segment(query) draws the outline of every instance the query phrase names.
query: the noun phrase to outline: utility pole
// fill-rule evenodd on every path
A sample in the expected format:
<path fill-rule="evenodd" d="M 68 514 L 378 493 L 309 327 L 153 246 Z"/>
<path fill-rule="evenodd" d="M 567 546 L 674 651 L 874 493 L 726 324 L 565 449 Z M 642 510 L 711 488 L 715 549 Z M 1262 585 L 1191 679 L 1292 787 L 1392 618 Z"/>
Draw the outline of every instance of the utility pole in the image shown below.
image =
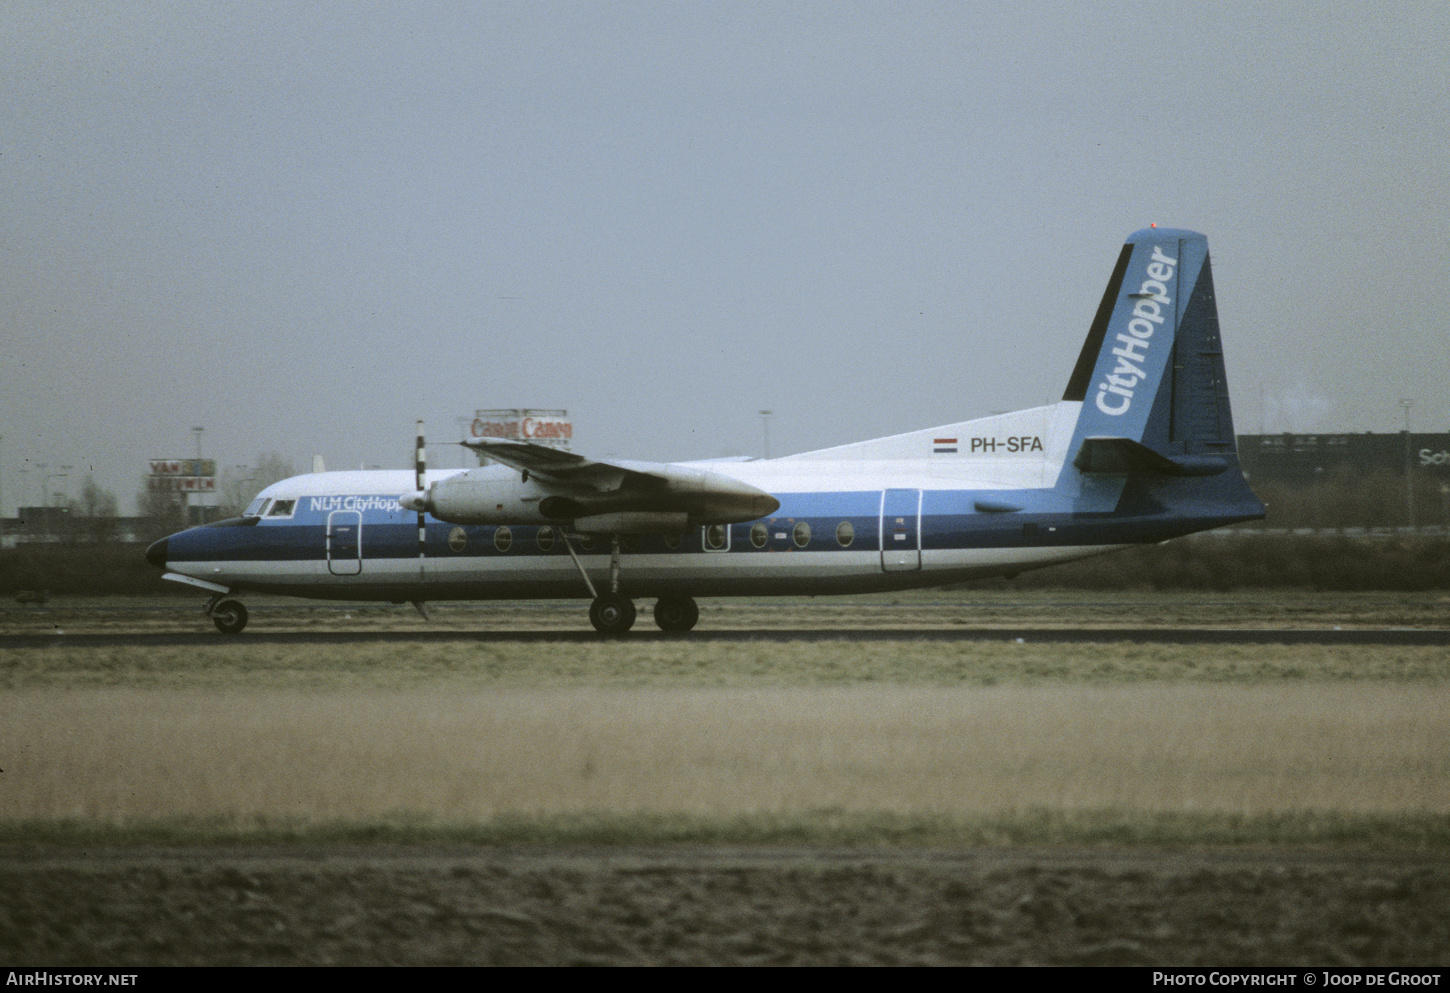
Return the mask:
<path fill-rule="evenodd" d="M 196 444 L 196 463 L 193 467 L 191 475 L 195 478 L 200 473 L 202 453 L 202 436 L 204 432 L 204 426 L 193 426 L 190 430 L 194 433 Z M 183 520 L 187 527 L 202 521 L 192 521 L 190 494 L 184 491 L 181 495 L 181 502 L 183 509 Z"/>
<path fill-rule="evenodd" d="M 1408 527 L 1412 533 L 1416 530 L 1411 455 L 1410 422 L 1410 411 L 1415 402 L 1413 398 L 1402 398 L 1399 402 L 1404 411 L 1405 427 L 1404 426 L 1405 485 Z"/>

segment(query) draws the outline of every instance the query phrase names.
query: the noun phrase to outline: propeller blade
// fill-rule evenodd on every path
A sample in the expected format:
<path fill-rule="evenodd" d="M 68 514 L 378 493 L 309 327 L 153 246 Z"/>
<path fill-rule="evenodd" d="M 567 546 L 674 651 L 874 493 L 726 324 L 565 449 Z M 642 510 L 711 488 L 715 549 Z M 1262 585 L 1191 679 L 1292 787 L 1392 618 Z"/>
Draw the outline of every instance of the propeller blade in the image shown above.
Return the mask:
<path fill-rule="evenodd" d="M 421 419 L 417 421 L 417 434 L 415 454 L 415 480 L 418 535 L 418 554 L 421 566 L 426 550 L 426 535 L 425 510 L 427 497 L 426 490 L 426 453 L 424 423 Z"/>

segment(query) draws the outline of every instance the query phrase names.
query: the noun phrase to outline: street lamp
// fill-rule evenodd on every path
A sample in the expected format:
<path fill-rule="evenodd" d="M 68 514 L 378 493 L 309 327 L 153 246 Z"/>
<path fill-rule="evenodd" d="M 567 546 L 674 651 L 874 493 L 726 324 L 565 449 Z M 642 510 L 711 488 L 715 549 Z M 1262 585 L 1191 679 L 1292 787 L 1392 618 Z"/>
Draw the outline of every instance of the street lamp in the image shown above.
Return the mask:
<path fill-rule="evenodd" d="M 62 472 L 46 474 L 42 480 L 43 506 L 50 507 L 53 495 L 49 487 L 49 481 L 53 479 L 66 478 L 68 473 Z M 69 469 L 69 465 L 61 468 Z"/>
<path fill-rule="evenodd" d="M 769 426 L 769 420 L 773 412 L 769 410 L 760 410 L 759 413 L 762 417 L 763 425 L 763 458 L 770 459 Z"/>

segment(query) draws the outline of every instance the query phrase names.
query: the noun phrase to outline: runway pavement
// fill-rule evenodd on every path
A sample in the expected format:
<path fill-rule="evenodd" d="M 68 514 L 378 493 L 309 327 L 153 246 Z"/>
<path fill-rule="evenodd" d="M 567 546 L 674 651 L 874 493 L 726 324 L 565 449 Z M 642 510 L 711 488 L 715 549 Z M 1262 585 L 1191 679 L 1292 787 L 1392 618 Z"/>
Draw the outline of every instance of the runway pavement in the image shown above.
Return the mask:
<path fill-rule="evenodd" d="M 905 627 L 827 628 L 698 629 L 686 634 L 670 634 L 643 626 L 616 639 L 641 642 L 726 642 L 857 641 L 900 642 L 923 641 L 1041 643 L 1123 643 L 1227 645 L 1331 645 L 1450 646 L 1450 628 L 1206 628 L 1170 627 L 1036 628 Z M 225 636 L 214 631 L 177 632 L 35 633 L 0 635 L 0 651 L 18 648 L 241 645 L 489 642 L 508 643 L 557 642 L 594 642 L 606 639 L 591 629 L 497 630 L 457 630 L 268 631 L 254 627 L 239 635 Z"/>

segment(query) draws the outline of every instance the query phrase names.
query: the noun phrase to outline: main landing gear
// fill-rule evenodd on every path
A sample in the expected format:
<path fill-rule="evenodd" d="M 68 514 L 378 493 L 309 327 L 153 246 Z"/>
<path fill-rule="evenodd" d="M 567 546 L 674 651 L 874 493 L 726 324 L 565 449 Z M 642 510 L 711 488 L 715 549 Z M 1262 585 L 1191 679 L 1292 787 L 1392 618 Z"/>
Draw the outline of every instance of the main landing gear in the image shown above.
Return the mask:
<path fill-rule="evenodd" d="M 212 620 L 219 632 L 230 635 L 239 634 L 245 627 L 249 618 L 248 611 L 241 601 L 230 597 L 214 596 L 207 601 L 204 611 Z"/>
<path fill-rule="evenodd" d="M 638 616 L 633 600 L 619 592 L 621 542 L 618 534 L 611 537 L 610 590 L 606 593 L 599 593 L 573 548 L 568 535 L 562 534 L 563 542 L 593 598 L 589 612 L 591 623 L 598 632 L 607 635 L 620 635 L 630 630 Z M 660 597 L 654 609 L 654 621 L 664 632 L 681 633 L 691 630 L 698 621 L 699 609 L 693 598 L 686 595 L 666 595 Z"/>
<path fill-rule="evenodd" d="M 604 634 L 622 634 L 631 628 L 637 616 L 636 608 L 631 598 L 615 593 L 595 597 L 591 604 L 589 614 L 591 622 L 597 631 Z"/>
<path fill-rule="evenodd" d="M 683 595 L 661 596 L 654 609 L 654 618 L 658 627 L 665 632 L 681 633 L 691 630 L 698 621 L 699 609 L 693 598 Z"/>
<path fill-rule="evenodd" d="M 637 617 L 637 611 L 634 603 L 629 597 L 615 593 L 597 595 L 590 605 L 590 621 L 598 632 L 608 635 L 623 634 L 631 628 Z M 683 633 L 692 629 L 698 621 L 699 609 L 693 597 L 681 595 L 661 596 L 654 609 L 654 621 L 662 631 L 670 633 Z"/>

